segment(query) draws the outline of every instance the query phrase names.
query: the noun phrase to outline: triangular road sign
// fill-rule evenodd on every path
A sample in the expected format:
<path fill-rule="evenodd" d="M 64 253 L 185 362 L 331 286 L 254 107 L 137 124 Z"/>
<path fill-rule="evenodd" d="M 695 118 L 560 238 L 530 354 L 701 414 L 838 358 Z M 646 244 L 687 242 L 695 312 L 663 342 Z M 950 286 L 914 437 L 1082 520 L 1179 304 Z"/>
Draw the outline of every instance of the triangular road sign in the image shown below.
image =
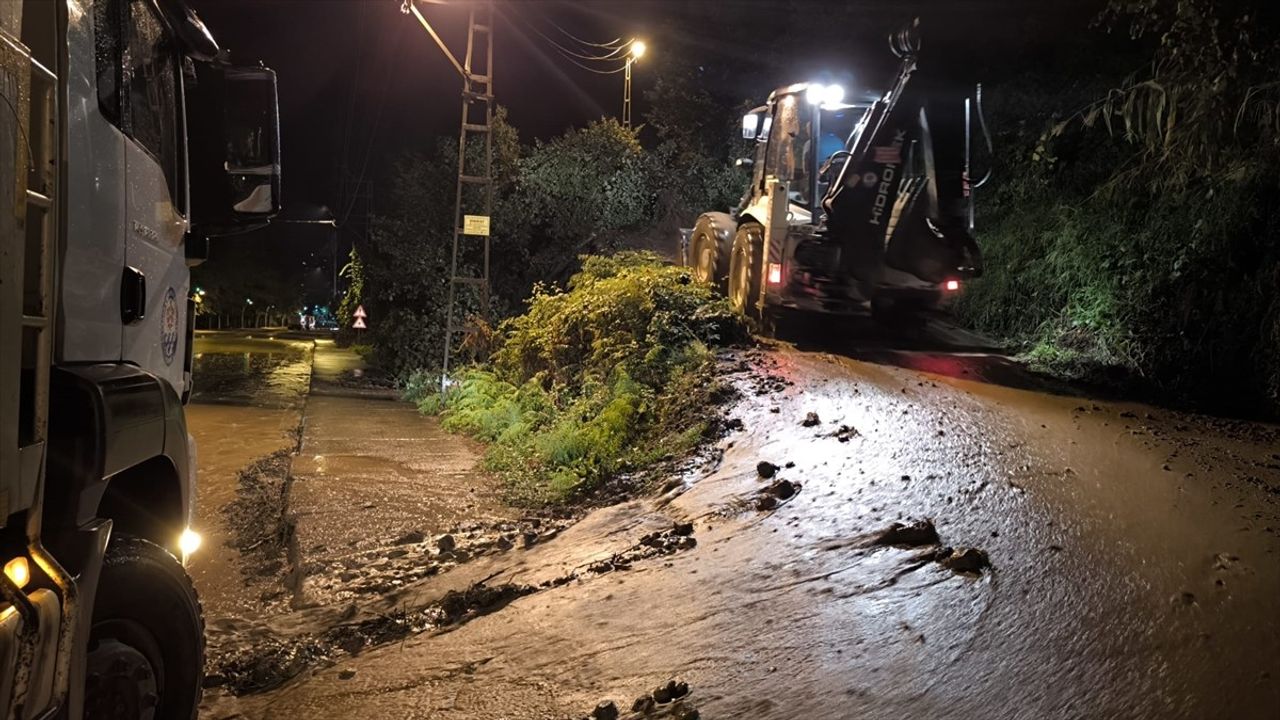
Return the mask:
<path fill-rule="evenodd" d="M 366 325 L 363 317 L 357 316 L 354 322 L 352 327 L 355 329 L 366 329 Z"/>
<path fill-rule="evenodd" d="M 367 314 L 364 309 L 362 305 L 359 305 L 355 311 L 352 317 L 362 319 L 367 318 Z"/>

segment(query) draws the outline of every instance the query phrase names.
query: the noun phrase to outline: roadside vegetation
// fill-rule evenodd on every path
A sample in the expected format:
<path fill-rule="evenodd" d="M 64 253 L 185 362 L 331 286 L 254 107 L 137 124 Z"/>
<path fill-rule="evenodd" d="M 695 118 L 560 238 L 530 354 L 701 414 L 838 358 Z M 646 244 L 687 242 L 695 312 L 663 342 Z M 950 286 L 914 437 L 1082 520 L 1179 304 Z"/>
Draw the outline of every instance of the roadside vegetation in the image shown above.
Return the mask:
<path fill-rule="evenodd" d="M 679 227 L 705 208 L 728 209 L 741 196 L 743 176 L 722 153 L 692 152 L 683 138 L 661 139 L 651 150 L 641 146 L 637 132 L 607 118 L 544 142 L 522 145 L 501 111 L 495 121 L 494 141 L 496 188 L 493 216 L 492 301 L 487 321 L 493 324 L 519 310 L 537 282 L 563 283 L 579 269 L 579 256 L 633 248 L 659 248 L 670 254 L 675 251 Z M 384 205 L 372 219 L 369 237 L 357 243 L 346 271 L 351 288 L 339 313 L 341 327 L 350 327 L 350 315 L 360 303 L 378 321 L 369 332 L 378 364 L 400 378 L 418 369 L 439 368 L 446 315 L 454 190 L 453 181 L 456 164 L 456 140 L 446 138 L 433 151 L 409 155 L 395 163 Z M 481 313 L 478 299 L 466 295 L 462 300 L 465 313 Z M 475 262 L 465 260 L 459 274 L 479 275 Z"/>
<path fill-rule="evenodd" d="M 715 373 L 714 347 L 745 337 L 744 329 L 725 301 L 681 269 L 667 264 L 651 253 L 625 252 L 610 256 L 587 256 L 564 290 L 551 286 L 537 286 L 524 313 L 507 319 L 496 329 L 490 360 L 463 369 L 442 399 L 435 373 L 420 371 L 410 377 L 405 394 L 425 412 L 441 414 L 445 428 L 487 441 L 486 465 L 506 479 L 514 501 L 533 505 L 579 499 L 615 475 L 692 451 L 716 427 L 715 398 L 723 391 Z"/>
<path fill-rule="evenodd" d="M 994 188 L 979 195 L 980 240 L 987 255 L 988 276 L 972 284 L 960 308 L 961 317 L 977 328 L 1013 341 L 1041 368 L 1069 377 L 1145 390 L 1166 400 L 1189 401 L 1213 409 L 1274 414 L 1280 411 L 1280 109 L 1280 44 L 1273 5 L 1255 0 L 1144 0 L 1111 3 L 1098 19 L 1093 41 L 1103 32 L 1132 38 L 1141 71 L 1126 77 L 1112 70 L 1065 85 L 1050 71 L 1030 72 L 989 90 L 998 150 Z"/>

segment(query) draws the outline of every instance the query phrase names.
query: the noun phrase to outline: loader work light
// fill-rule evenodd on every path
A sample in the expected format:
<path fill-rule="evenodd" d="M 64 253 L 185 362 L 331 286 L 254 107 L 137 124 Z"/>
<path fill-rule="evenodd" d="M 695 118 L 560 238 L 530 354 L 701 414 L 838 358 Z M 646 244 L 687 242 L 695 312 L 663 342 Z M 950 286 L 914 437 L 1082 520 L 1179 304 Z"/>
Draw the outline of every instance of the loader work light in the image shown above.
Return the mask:
<path fill-rule="evenodd" d="M 827 107 L 838 105 L 843 101 L 845 93 L 843 87 L 837 84 L 825 85 L 816 82 L 809 84 L 806 90 L 806 100 L 811 104 Z"/>
<path fill-rule="evenodd" d="M 782 265 L 778 263 L 769 263 L 767 270 L 767 282 L 771 285 L 776 285 L 781 283 L 782 279 Z"/>
<path fill-rule="evenodd" d="M 946 281 L 944 286 L 946 291 L 954 292 L 960 290 L 960 284 L 959 280 L 952 279 Z"/>

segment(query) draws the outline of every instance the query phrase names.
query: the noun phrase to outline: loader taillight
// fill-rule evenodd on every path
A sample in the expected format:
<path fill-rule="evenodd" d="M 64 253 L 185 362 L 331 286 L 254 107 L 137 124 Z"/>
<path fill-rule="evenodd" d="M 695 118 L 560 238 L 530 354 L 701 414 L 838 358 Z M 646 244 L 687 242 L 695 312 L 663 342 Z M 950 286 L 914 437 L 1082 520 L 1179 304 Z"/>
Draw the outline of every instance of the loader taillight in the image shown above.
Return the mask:
<path fill-rule="evenodd" d="M 781 283 L 782 279 L 782 265 L 778 263 L 769 263 L 767 269 L 767 283 L 771 285 L 776 285 Z"/>
<path fill-rule="evenodd" d="M 954 292 L 960 290 L 960 281 L 955 279 L 951 279 L 946 281 L 944 285 L 945 290 L 950 292 Z"/>

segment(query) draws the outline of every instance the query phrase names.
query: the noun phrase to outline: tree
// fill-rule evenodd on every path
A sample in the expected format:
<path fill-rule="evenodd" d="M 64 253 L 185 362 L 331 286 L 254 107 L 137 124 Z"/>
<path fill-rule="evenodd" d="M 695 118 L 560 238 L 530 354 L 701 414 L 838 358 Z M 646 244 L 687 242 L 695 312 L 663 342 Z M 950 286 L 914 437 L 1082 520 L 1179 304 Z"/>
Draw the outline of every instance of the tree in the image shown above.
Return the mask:
<path fill-rule="evenodd" d="M 392 164 L 388 179 L 379 185 L 390 189 L 379 200 L 370 221 L 368 237 L 356 242 L 347 272 L 353 283 L 343 302 L 343 312 L 351 313 L 361 303 L 370 315 L 370 340 L 375 344 L 381 366 L 396 374 L 438 366 L 442 357 L 452 259 L 453 221 L 458 148 L 457 138 L 442 138 L 431 152 L 408 153 Z M 498 263 L 511 262 L 508 255 L 521 253 L 519 237 L 511 239 L 517 228 L 507 200 L 517 174 L 520 150 L 515 130 L 506 121 L 505 109 L 498 107 L 493 122 L 495 197 L 494 220 L 495 244 L 502 244 L 494 256 Z M 483 151 L 482 139 L 473 139 L 468 151 L 467 168 L 478 167 Z M 459 275 L 479 275 L 479 267 L 467 260 L 459 270 Z M 464 314 L 480 311 L 474 303 L 463 307 Z M 469 207 L 476 207 L 475 198 L 468 198 Z"/>
<path fill-rule="evenodd" d="M 1144 162 L 1119 179 L 1156 183 L 1165 188 L 1180 188 L 1195 180 L 1221 174 L 1226 166 L 1273 164 L 1280 135 L 1280 11 L 1271 0 L 1111 0 L 1097 22 L 1112 32 L 1126 31 L 1131 38 L 1151 45 L 1149 72 L 1132 76 L 1105 96 L 1053 128 L 1051 135 L 1061 135 L 1077 119 L 1088 127 L 1100 125 L 1142 148 Z"/>
<path fill-rule="evenodd" d="M 255 233 L 247 236 L 220 238 L 212 243 L 211 258 L 192 270 L 192 285 L 204 291 L 200 309 L 201 315 L 227 315 L 238 323 L 242 310 L 250 307 L 250 318 L 254 310 L 265 311 L 270 307 L 280 314 L 295 310 L 302 304 L 304 268 L 288 259 L 281 259 L 280 241 L 270 233 Z"/>

